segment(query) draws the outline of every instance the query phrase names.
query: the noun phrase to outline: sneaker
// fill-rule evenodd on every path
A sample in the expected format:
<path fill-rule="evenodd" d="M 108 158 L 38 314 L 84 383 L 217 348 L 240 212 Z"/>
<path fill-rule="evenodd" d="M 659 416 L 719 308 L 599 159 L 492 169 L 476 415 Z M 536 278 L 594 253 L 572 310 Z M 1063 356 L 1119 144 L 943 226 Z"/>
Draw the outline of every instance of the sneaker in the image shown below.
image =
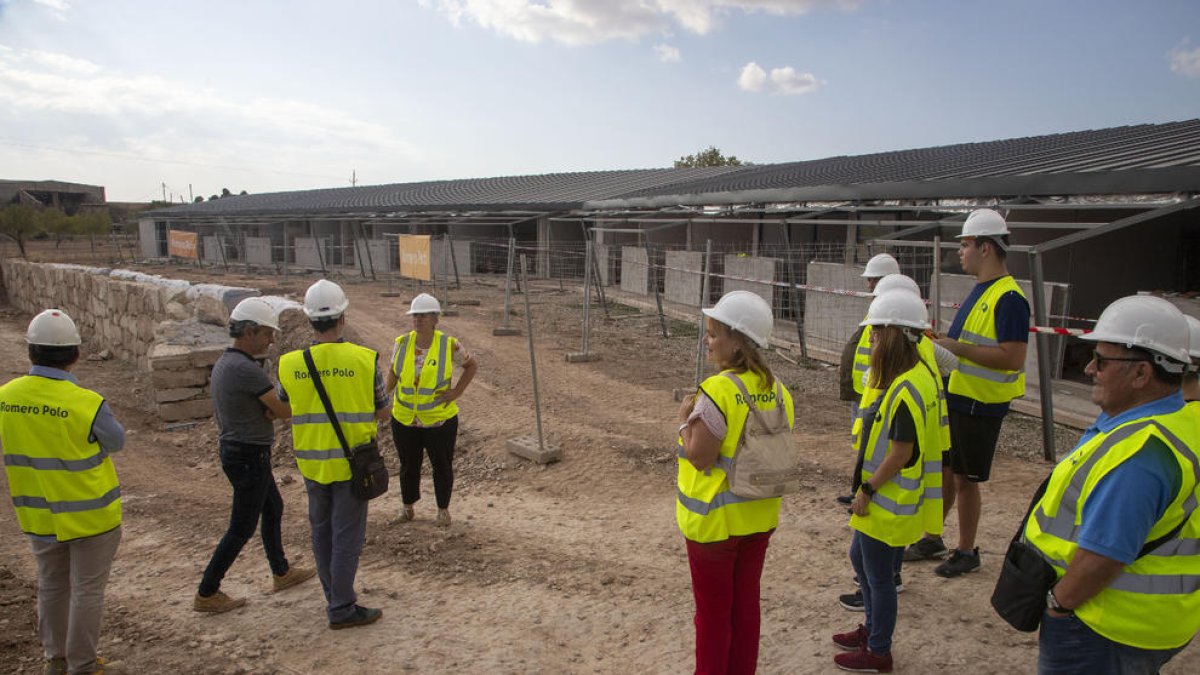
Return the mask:
<path fill-rule="evenodd" d="M 840 669 L 855 672 L 890 673 L 893 671 L 893 661 L 891 655 L 878 655 L 872 652 L 866 647 L 864 642 L 863 648 L 857 651 L 838 654 L 834 656 L 835 665 Z"/>
<path fill-rule="evenodd" d="M 439 509 L 436 518 L 436 525 L 439 527 L 449 527 L 451 524 L 451 517 L 448 509 Z"/>
<path fill-rule="evenodd" d="M 941 537 L 924 537 L 908 547 L 905 551 L 903 560 L 907 562 L 923 560 L 942 559 L 947 555 L 948 551 Z"/>
<path fill-rule="evenodd" d="M 868 634 L 863 624 L 860 624 L 855 630 L 845 633 L 836 634 L 832 636 L 833 643 L 840 648 L 846 650 L 859 650 L 865 647 L 867 642 Z"/>
<path fill-rule="evenodd" d="M 404 523 L 412 521 L 415 519 L 415 513 L 412 505 L 404 505 L 398 515 L 393 521 L 395 523 Z"/>
<path fill-rule="evenodd" d="M 198 612 L 213 613 L 223 613 L 244 606 L 247 601 L 243 598 L 233 599 L 222 591 L 218 591 L 209 597 L 204 597 L 197 593 L 194 599 L 193 605 L 193 609 Z"/>
<path fill-rule="evenodd" d="M 969 553 L 957 549 L 941 564 L 935 569 L 935 573 L 944 578 L 953 578 L 969 572 L 977 572 L 980 568 L 979 550 L 977 546 Z"/>
<path fill-rule="evenodd" d="M 329 629 L 336 630 L 372 624 L 380 619 L 382 615 L 382 610 L 374 608 L 368 608 L 356 605 L 353 613 L 345 619 L 336 622 L 332 621 L 329 624 Z"/>
<path fill-rule="evenodd" d="M 841 606 L 848 611 L 864 611 L 864 602 L 861 590 L 857 590 L 853 593 L 840 595 L 838 599 Z M 897 593 L 903 592 L 904 588 L 901 575 L 897 574 L 894 578 Z M 857 577 L 854 578 L 855 584 L 859 585 Z"/>
<path fill-rule="evenodd" d="M 853 502 L 853 495 L 840 495 L 836 497 L 836 501 L 842 504 L 848 505 Z"/>
<path fill-rule="evenodd" d="M 273 575 L 273 592 L 278 592 L 299 584 L 312 578 L 316 575 L 316 570 L 312 568 L 307 568 L 290 566 L 287 572 L 282 575 Z"/>
<path fill-rule="evenodd" d="M 864 612 L 864 602 L 861 590 L 857 590 L 853 593 L 840 595 L 838 599 L 840 605 L 847 611 L 851 611 Z M 837 642 L 837 636 L 835 636 L 835 642 Z"/>

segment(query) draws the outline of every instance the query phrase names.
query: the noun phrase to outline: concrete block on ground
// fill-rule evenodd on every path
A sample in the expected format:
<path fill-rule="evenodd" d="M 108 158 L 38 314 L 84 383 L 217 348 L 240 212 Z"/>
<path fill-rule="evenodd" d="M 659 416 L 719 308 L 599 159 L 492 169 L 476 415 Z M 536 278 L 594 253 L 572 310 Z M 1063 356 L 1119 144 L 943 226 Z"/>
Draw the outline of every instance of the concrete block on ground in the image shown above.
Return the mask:
<path fill-rule="evenodd" d="M 210 375 L 210 369 L 202 369 L 197 368 L 186 370 L 153 370 L 151 374 L 154 387 L 163 389 L 175 387 L 190 387 L 203 386 L 208 383 Z"/>
<path fill-rule="evenodd" d="M 621 276 L 620 287 L 622 291 L 644 295 L 650 293 L 649 282 L 648 257 L 645 249 L 637 247 L 626 246 L 621 248 Z"/>
<path fill-rule="evenodd" d="M 544 444 L 539 447 L 538 440 L 535 436 L 524 436 L 507 440 L 506 446 L 510 453 L 539 464 L 546 464 L 560 460 L 562 455 L 560 447 Z"/>
<path fill-rule="evenodd" d="M 519 328 L 511 327 L 495 327 L 491 333 L 495 336 L 517 336 L 521 335 L 521 331 Z"/>
<path fill-rule="evenodd" d="M 160 343 L 155 345 L 150 349 L 149 360 L 152 371 L 177 371 L 188 370 L 192 369 L 191 358 L 191 349 L 183 345 L 173 345 Z"/>
<path fill-rule="evenodd" d="M 205 389 L 202 385 L 201 387 L 187 387 L 157 388 L 155 391 L 155 401 L 160 404 L 184 401 L 199 397 L 205 394 Z"/>
<path fill-rule="evenodd" d="M 599 354 L 592 352 L 578 352 L 574 353 L 566 353 L 566 361 L 572 363 L 590 362 L 599 361 L 601 358 Z"/>
<path fill-rule="evenodd" d="M 158 414 L 160 419 L 166 422 L 170 422 L 193 419 L 207 418 L 213 416 L 213 409 L 212 400 L 208 397 L 158 405 Z"/>
<path fill-rule="evenodd" d="M 703 273 L 703 253 L 690 251 L 667 251 L 665 255 L 664 298 L 668 301 L 697 307 L 702 289 Z"/>

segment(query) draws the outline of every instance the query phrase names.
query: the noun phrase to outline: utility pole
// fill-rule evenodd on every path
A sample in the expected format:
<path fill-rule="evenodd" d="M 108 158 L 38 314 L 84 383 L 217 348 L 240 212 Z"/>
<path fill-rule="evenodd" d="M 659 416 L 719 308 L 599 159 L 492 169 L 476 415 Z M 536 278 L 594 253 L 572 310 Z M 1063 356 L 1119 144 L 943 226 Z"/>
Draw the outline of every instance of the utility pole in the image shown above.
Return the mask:
<path fill-rule="evenodd" d="M 351 185 L 353 186 L 351 187 L 356 186 L 357 181 L 356 176 L 356 170 L 352 170 Z"/>
<path fill-rule="evenodd" d="M 193 193 L 192 184 L 189 183 L 189 203 L 194 201 L 194 197 Z"/>
<path fill-rule="evenodd" d="M 162 199 L 165 203 L 167 200 L 166 190 L 166 186 L 165 182 L 161 182 L 162 192 Z"/>

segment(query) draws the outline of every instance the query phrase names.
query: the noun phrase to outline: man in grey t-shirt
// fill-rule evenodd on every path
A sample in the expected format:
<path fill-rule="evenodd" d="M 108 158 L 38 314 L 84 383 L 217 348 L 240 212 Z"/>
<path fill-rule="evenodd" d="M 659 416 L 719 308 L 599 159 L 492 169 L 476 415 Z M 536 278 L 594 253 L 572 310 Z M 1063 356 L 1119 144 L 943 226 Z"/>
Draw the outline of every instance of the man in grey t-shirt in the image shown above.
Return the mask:
<path fill-rule="evenodd" d="M 276 311 L 262 298 L 246 298 L 231 313 L 229 332 L 234 341 L 213 367 L 210 386 L 219 430 L 219 450 L 222 467 L 233 488 L 233 499 L 228 529 L 217 546 L 205 571 L 193 604 L 195 611 L 218 613 L 244 606 L 245 598 L 232 598 L 219 590 L 222 579 L 260 523 L 262 541 L 273 575 L 273 591 L 282 590 L 314 577 L 315 569 L 290 566 L 284 554 L 281 535 L 283 503 L 272 472 L 271 451 L 274 439 L 273 419 L 291 418 L 290 406 L 279 399 L 272 384 L 254 355 L 264 353 L 274 341 L 278 327 Z"/>

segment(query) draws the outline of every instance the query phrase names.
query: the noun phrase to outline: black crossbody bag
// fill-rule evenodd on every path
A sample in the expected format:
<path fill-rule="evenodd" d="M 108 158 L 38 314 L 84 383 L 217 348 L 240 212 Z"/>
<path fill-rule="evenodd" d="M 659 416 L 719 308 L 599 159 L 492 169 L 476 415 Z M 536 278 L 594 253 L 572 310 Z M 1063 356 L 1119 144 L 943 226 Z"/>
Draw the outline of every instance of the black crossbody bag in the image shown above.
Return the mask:
<path fill-rule="evenodd" d="M 1048 475 L 1034 495 L 1029 507 L 1007 550 L 1001 571 L 991 598 L 991 604 L 999 616 L 1019 631 L 1032 632 L 1038 629 L 1047 606 L 1047 594 L 1057 581 L 1057 572 L 1033 546 L 1020 539 L 1030 516 L 1044 494 L 1050 479 Z M 1144 545 L 1137 557 L 1141 558 L 1176 535 L 1185 523 L 1185 519 L 1168 533 Z"/>
<path fill-rule="evenodd" d="M 387 492 L 389 480 L 388 472 L 377 445 L 376 438 L 352 448 L 349 447 L 337 417 L 315 365 L 310 349 L 305 349 L 303 353 L 310 377 L 349 463 L 351 471 L 351 490 L 353 495 L 363 501 L 370 500 Z"/>

